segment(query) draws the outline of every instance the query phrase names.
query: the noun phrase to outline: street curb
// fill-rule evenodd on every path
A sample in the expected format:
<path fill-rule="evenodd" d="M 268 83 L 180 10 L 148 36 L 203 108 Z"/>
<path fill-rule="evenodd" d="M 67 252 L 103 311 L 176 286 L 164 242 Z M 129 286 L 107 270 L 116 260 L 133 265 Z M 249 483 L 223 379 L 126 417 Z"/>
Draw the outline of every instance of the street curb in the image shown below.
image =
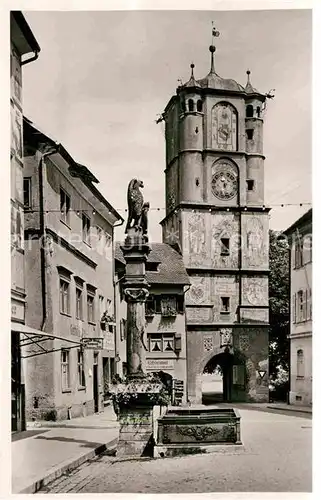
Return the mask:
<path fill-rule="evenodd" d="M 49 422 L 39 423 L 38 422 L 33 425 L 29 423 L 27 425 L 27 430 L 41 429 L 50 430 L 58 428 L 62 428 L 93 429 L 118 429 L 120 424 L 116 421 L 112 422 L 112 420 L 110 425 L 107 425 L 101 426 L 96 425 L 62 424 L 58 422 L 53 422 L 47 423 Z"/>
<path fill-rule="evenodd" d="M 33 494 L 39 491 L 43 487 L 47 485 L 54 480 L 57 479 L 67 472 L 75 469 L 87 461 L 94 458 L 99 455 L 105 452 L 110 452 L 111 455 L 116 449 L 118 442 L 118 437 L 106 444 L 102 444 L 97 447 L 89 452 L 76 459 L 71 461 L 71 462 L 67 460 L 58 466 L 51 469 L 42 477 L 38 479 L 28 486 L 17 492 L 11 494 Z"/>
<path fill-rule="evenodd" d="M 303 413 L 312 414 L 312 409 L 299 408 L 291 407 L 286 407 L 274 405 L 268 405 L 267 408 L 272 409 L 286 411 L 292 412 Z"/>

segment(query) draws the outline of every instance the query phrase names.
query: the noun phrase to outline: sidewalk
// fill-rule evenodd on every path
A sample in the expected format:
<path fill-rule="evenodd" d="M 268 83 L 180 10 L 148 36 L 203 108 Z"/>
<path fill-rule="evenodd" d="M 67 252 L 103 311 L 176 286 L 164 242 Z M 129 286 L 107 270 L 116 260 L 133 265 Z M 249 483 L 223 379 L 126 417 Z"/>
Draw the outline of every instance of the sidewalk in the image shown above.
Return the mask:
<path fill-rule="evenodd" d="M 56 422 L 31 423 L 24 433 L 13 435 L 12 442 L 12 493 L 34 493 L 54 479 L 60 477 L 63 473 L 76 467 L 106 450 L 111 452 L 116 449 L 118 438 L 118 422 L 112 407 L 108 405 L 104 412 L 86 417 L 75 418 L 71 420 Z"/>
<path fill-rule="evenodd" d="M 260 410 L 263 411 L 267 411 L 270 409 L 283 411 L 291 413 L 302 413 L 311 414 L 311 416 L 313 412 L 312 407 L 308 406 L 291 405 L 284 403 L 229 403 L 231 404 L 225 403 L 218 403 L 218 405 L 227 406 L 235 406 L 236 408 Z"/>
<path fill-rule="evenodd" d="M 285 411 L 294 412 L 307 413 L 311 414 L 313 413 L 312 406 L 307 406 L 291 405 L 284 403 L 268 403 L 267 408 L 284 410 Z"/>

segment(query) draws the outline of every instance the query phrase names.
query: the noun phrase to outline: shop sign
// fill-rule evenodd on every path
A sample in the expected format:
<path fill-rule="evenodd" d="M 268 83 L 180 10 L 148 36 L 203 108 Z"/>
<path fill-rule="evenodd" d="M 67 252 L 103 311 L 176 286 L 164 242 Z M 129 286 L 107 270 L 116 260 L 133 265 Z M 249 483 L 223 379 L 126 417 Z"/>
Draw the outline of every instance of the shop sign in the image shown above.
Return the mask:
<path fill-rule="evenodd" d="M 174 360 L 160 359 L 147 359 L 146 362 L 146 369 L 149 370 L 158 371 L 170 369 L 174 369 Z"/>
<path fill-rule="evenodd" d="M 24 303 L 16 302 L 17 301 L 12 301 L 11 304 L 11 315 L 12 319 L 23 321 L 24 321 L 25 317 L 25 308 Z"/>
<path fill-rule="evenodd" d="M 81 344 L 83 348 L 88 349 L 95 349 L 99 350 L 103 349 L 103 338 L 82 338 L 81 340 Z"/>

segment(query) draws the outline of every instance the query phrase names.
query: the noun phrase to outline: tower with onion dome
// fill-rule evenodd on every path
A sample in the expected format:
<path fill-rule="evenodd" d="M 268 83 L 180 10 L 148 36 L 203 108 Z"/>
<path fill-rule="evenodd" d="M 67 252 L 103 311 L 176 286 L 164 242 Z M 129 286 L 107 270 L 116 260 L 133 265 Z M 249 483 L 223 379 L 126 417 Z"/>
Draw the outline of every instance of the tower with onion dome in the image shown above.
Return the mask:
<path fill-rule="evenodd" d="M 223 373 L 223 398 L 227 401 L 268 401 L 268 325 L 269 319 L 268 296 L 269 248 L 268 236 L 269 226 L 268 208 L 264 204 L 263 117 L 267 98 L 273 96 L 262 93 L 252 86 L 249 70 L 247 73 L 247 83 L 243 86 L 232 79 L 223 78 L 216 73 L 215 45 L 210 46 L 210 72 L 203 78 L 197 79 L 195 66 L 191 63 L 191 75 L 187 82 L 179 86 L 167 105 L 162 116 L 165 122 L 166 158 L 166 215 L 162 222 L 163 240 L 181 252 L 192 284 L 186 295 L 186 305 L 188 396 L 191 403 L 202 402 L 201 381 L 202 374 L 219 366 Z M 213 26 L 213 40 L 220 34 Z"/>

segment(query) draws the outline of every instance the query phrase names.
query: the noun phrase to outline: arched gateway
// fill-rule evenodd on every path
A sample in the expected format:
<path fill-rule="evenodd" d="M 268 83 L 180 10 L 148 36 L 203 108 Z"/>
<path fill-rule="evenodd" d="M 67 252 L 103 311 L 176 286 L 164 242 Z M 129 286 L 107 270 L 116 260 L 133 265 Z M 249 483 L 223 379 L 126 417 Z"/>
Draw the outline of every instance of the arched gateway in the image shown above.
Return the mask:
<path fill-rule="evenodd" d="M 223 345 L 221 330 L 225 333 L 226 329 L 218 330 L 214 332 L 203 334 L 203 332 L 187 331 L 187 349 L 188 369 L 187 388 L 189 401 L 193 404 L 202 404 L 202 378 L 204 371 L 213 371 L 216 366 L 220 366 L 223 376 L 223 398 L 226 402 L 267 401 L 268 395 L 268 353 L 264 335 L 265 331 L 258 328 L 253 328 L 249 330 L 242 328 L 227 329 L 234 332 L 230 337 L 230 345 Z"/>

